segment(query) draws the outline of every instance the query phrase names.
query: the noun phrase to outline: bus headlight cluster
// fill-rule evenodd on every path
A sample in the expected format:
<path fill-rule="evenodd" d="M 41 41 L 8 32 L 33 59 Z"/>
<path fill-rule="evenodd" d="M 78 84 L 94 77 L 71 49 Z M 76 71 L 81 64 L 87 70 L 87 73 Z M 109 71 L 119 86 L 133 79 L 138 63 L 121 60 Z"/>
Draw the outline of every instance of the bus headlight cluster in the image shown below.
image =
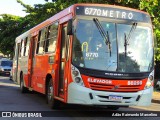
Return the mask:
<path fill-rule="evenodd" d="M 147 82 L 145 86 L 145 89 L 147 89 L 153 86 L 154 78 L 154 71 L 152 71 L 149 76 Z"/>
<path fill-rule="evenodd" d="M 79 85 L 84 86 L 84 84 L 79 71 L 76 67 L 72 65 L 71 74 L 72 72 L 72 77 L 73 81 Z"/>

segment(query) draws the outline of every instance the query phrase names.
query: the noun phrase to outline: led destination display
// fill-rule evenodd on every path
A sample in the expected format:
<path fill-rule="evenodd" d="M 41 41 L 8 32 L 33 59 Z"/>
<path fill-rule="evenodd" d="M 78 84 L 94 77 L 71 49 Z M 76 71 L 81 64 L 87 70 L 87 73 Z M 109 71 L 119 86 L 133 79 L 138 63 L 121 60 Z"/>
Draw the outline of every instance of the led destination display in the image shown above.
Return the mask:
<path fill-rule="evenodd" d="M 115 19 L 119 19 L 132 20 L 143 22 L 149 22 L 147 23 L 151 22 L 150 19 L 149 15 L 145 14 L 141 12 L 137 12 L 129 10 L 121 9 L 117 8 L 105 7 L 87 6 L 79 6 L 77 7 L 76 8 L 76 15 L 85 15 L 92 16 L 103 17 Z"/>

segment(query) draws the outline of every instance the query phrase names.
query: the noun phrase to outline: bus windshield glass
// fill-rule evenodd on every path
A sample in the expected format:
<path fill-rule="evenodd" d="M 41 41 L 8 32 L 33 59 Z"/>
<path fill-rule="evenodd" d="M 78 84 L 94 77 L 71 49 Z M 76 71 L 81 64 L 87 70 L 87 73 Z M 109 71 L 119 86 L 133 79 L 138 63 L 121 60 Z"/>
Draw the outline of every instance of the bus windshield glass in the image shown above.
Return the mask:
<path fill-rule="evenodd" d="M 72 64 L 78 67 L 99 70 L 117 72 L 126 72 L 131 73 L 144 72 L 148 72 L 152 70 L 153 68 L 153 52 L 152 35 L 152 31 L 150 27 L 144 26 L 138 24 L 137 23 L 135 29 L 131 30 L 133 26 L 132 24 L 119 23 L 115 23 L 99 20 L 100 25 L 102 29 L 98 28 L 98 27 L 94 21 L 95 20 L 90 20 L 78 19 L 76 24 L 75 26 L 75 30 L 73 44 Z M 106 39 L 110 41 L 110 47 L 106 43 Z M 102 34 L 102 32 L 106 32 L 104 33 L 107 38 L 105 38 Z"/>

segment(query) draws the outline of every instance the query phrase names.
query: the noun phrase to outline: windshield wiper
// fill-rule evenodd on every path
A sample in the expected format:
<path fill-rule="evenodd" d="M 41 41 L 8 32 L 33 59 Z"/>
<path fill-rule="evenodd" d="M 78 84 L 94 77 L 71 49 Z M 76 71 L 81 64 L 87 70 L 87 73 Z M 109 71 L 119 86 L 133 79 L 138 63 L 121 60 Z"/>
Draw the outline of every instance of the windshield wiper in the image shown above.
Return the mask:
<path fill-rule="evenodd" d="M 133 32 L 136 28 L 137 27 L 137 23 L 135 21 L 132 25 L 132 26 L 128 35 L 127 37 L 125 32 L 124 35 L 124 42 L 125 54 L 125 58 L 127 55 L 127 46 L 129 45 L 129 41 Z"/>
<path fill-rule="evenodd" d="M 111 56 L 111 45 L 108 31 L 106 32 L 108 33 L 106 33 L 98 19 L 99 18 L 93 18 L 93 20 L 101 35 L 105 40 L 105 44 L 109 46 L 108 47 L 110 54 L 110 58 Z"/>

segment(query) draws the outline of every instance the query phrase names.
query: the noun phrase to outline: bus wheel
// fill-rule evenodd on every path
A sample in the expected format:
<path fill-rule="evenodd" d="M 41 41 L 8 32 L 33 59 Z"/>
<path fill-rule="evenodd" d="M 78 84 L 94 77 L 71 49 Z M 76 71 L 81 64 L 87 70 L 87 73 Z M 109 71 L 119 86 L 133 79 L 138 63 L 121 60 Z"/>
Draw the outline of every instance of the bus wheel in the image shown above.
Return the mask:
<path fill-rule="evenodd" d="M 115 106 L 108 106 L 108 109 L 113 110 L 117 110 L 121 107 Z"/>
<path fill-rule="evenodd" d="M 58 100 L 54 99 L 54 90 L 53 85 L 52 78 L 51 78 L 48 83 L 47 85 L 47 89 L 46 94 L 47 102 L 50 108 L 55 109 L 59 108 L 60 104 L 60 102 Z"/>
<path fill-rule="evenodd" d="M 28 90 L 24 85 L 23 75 L 21 75 L 20 78 L 20 87 L 21 93 L 27 93 L 28 91 Z"/>

